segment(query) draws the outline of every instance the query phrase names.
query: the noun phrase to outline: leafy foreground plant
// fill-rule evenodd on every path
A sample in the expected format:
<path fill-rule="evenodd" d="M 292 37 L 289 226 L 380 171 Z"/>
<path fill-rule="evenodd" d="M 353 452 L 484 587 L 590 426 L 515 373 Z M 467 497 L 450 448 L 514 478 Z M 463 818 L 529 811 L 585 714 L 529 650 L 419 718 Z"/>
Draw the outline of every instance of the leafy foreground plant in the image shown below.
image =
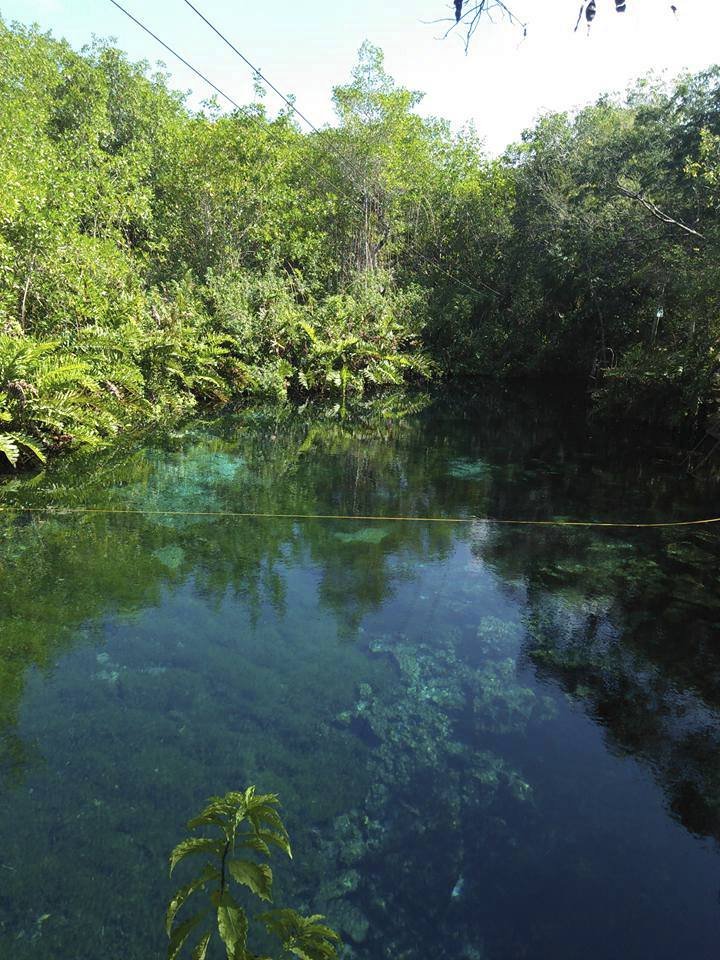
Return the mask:
<path fill-rule="evenodd" d="M 246 888 L 260 900 L 271 902 L 273 875 L 269 864 L 257 860 L 270 856 L 272 845 L 292 857 L 288 834 L 276 809 L 278 797 L 272 794 L 258 795 L 252 785 L 242 792 L 229 792 L 223 797 L 211 797 L 201 814 L 188 822 L 190 831 L 205 826 L 215 828 L 217 835 L 213 837 L 190 837 L 176 846 L 170 857 L 170 874 L 180 862 L 192 854 L 206 854 L 211 859 L 192 881 L 179 889 L 170 901 L 166 916 L 166 929 L 169 939 L 168 960 L 175 960 L 194 930 L 214 912 L 217 924 L 201 936 L 192 953 L 193 960 L 205 960 L 210 943 L 216 930 L 225 947 L 228 960 L 271 960 L 247 950 L 249 920 L 246 912 L 230 891 L 230 881 Z M 320 922 L 325 918 L 319 915 L 304 917 L 292 909 L 274 909 L 255 917 L 281 943 L 281 957 L 295 956 L 303 960 L 335 960 L 340 939 L 334 931 Z M 199 891 L 207 894 L 210 903 L 207 909 L 175 925 L 177 914 L 191 895 Z M 254 855 L 255 859 L 236 858 L 237 851 Z"/>

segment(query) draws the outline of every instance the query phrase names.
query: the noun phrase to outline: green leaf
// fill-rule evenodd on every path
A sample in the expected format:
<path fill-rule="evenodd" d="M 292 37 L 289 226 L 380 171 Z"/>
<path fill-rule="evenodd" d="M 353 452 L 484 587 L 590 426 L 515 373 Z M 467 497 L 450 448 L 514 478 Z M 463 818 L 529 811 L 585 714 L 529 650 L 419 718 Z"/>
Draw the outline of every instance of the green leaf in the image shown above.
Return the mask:
<path fill-rule="evenodd" d="M 316 343 L 318 338 L 315 330 L 313 326 L 306 321 L 300 320 L 299 323 L 300 328 L 304 331 L 310 340 L 314 343 Z"/>
<path fill-rule="evenodd" d="M 265 864 L 259 864 L 245 860 L 231 860 L 228 864 L 228 868 L 234 880 L 238 883 L 246 886 L 261 899 L 267 901 L 272 901 L 272 886 L 273 878 L 271 868 Z"/>
<path fill-rule="evenodd" d="M 198 943 L 193 951 L 192 960 L 205 960 L 208 946 L 212 936 L 212 932 L 204 935 L 202 939 Z"/>
<path fill-rule="evenodd" d="M 276 794 L 255 795 L 255 787 L 250 787 L 245 793 L 245 809 L 243 813 L 251 823 L 256 834 L 267 843 L 272 843 L 278 846 L 291 857 L 292 856 L 286 830 L 279 814 L 274 808 L 279 801 Z M 270 829 L 263 829 L 264 826 Z"/>
<path fill-rule="evenodd" d="M 170 856 L 170 875 L 178 863 L 186 857 L 193 854 L 206 852 L 214 854 L 218 856 L 222 855 L 224 845 L 224 841 L 205 838 L 191 838 L 181 842 L 175 847 Z"/>
<path fill-rule="evenodd" d="M 198 816 L 189 821 L 187 825 L 189 829 L 194 829 L 203 825 L 218 825 L 222 826 L 226 817 L 234 812 L 234 805 L 228 802 L 228 798 L 213 797 L 209 799 L 205 808 Z"/>
<path fill-rule="evenodd" d="M 245 912 L 234 900 L 226 890 L 218 899 L 217 912 L 218 932 L 225 945 L 228 960 L 241 960 L 245 957 L 248 927 L 248 921 Z"/>
<path fill-rule="evenodd" d="M 22 448 L 32 453 L 39 462 L 43 464 L 46 462 L 46 457 L 44 452 L 38 444 L 36 440 L 23 434 L 14 434 L 13 436 L 17 444 Z"/>
<path fill-rule="evenodd" d="M 266 823 L 271 827 L 284 834 L 285 830 L 282 820 L 276 810 L 267 805 L 263 805 L 263 807 L 258 811 L 257 815 L 259 819 Z"/>
<path fill-rule="evenodd" d="M 175 960 L 193 929 L 201 922 L 203 914 L 196 914 L 178 926 L 172 933 L 168 947 L 167 960 Z"/>
<path fill-rule="evenodd" d="M 334 930 L 319 922 L 324 919 L 322 915 L 304 917 L 292 909 L 280 909 L 261 914 L 258 918 L 265 926 L 269 933 L 277 937 L 281 942 L 284 950 L 304 960 L 337 960 L 337 944 L 341 939 Z"/>
<path fill-rule="evenodd" d="M 178 890 L 170 901 L 166 914 L 166 931 L 169 937 L 176 914 L 178 911 L 192 893 L 199 889 L 209 882 L 220 878 L 220 871 L 212 865 L 207 865 L 199 876 L 189 883 Z"/>
<path fill-rule="evenodd" d="M 19 458 L 19 449 L 12 436 L 5 434 L 0 434 L 0 454 L 4 455 L 13 467 L 15 467 Z"/>
<path fill-rule="evenodd" d="M 266 856 L 270 856 L 270 849 L 267 843 L 257 834 L 250 834 L 244 836 L 236 841 L 236 847 L 246 848 L 251 849 L 258 853 Z"/>
<path fill-rule="evenodd" d="M 289 840 L 285 832 L 279 834 L 269 830 L 260 830 L 256 833 L 256 837 L 266 844 L 272 844 L 280 848 L 292 860 L 292 852 Z"/>

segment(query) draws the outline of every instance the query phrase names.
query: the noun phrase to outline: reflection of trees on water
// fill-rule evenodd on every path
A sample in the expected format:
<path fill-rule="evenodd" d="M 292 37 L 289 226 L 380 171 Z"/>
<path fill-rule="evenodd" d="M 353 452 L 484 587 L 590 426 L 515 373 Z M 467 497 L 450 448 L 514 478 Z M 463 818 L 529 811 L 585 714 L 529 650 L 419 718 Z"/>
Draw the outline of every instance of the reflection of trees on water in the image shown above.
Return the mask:
<path fill-rule="evenodd" d="M 147 525 L 128 525 L 119 536 L 117 526 L 108 516 L 90 519 L 64 519 L 2 520 L 2 545 L 0 549 L 0 740 L 0 772 L 17 774 L 36 753 L 13 734 L 28 670 L 32 667 L 44 672 L 50 671 L 58 657 L 75 643 L 93 641 L 92 623 L 111 613 L 122 615 L 158 602 L 162 583 L 157 562 L 145 549 Z"/>
<path fill-rule="evenodd" d="M 513 609 L 527 605 L 523 654 L 538 672 L 587 704 L 616 746 L 651 763 L 679 817 L 691 830 L 718 835 L 712 798 L 718 764 L 705 759 L 717 747 L 718 679 L 711 572 L 717 553 L 712 537 L 525 530 L 435 524 L 99 514 L 5 519 L 0 560 L 0 772 L 22 773 L 41 756 L 16 734 L 19 708 L 32 667 L 50 672 L 62 652 L 107 640 L 105 626 L 159 606 L 115 665 L 128 692 L 95 682 L 91 716 L 134 749 L 127 795 L 88 794 L 85 781 L 73 785 L 67 809 L 87 800 L 86 830 L 100 817 L 123 871 L 137 870 L 137 891 L 154 873 L 169 821 L 182 820 L 186 794 L 166 803 L 156 777 L 159 767 L 170 785 L 200 778 L 203 795 L 215 787 L 206 780 L 246 774 L 282 794 L 291 822 L 307 813 L 302 804 L 319 793 L 310 824 L 292 824 L 303 852 L 292 897 L 357 930 L 372 921 L 362 955 L 417 953 L 417 943 L 445 944 L 435 955 L 458 957 L 473 945 L 477 924 L 454 889 L 484 896 L 487 927 L 499 929 L 492 912 L 503 897 L 473 886 L 473 877 L 535 871 L 539 843 L 517 846 L 518 823 L 538 823 L 515 749 L 526 728 L 540 723 L 546 704 L 515 675 L 519 626 L 486 614 L 477 582 L 442 582 L 426 624 L 419 603 L 406 638 L 390 618 L 368 618 L 401 593 L 404 616 L 413 594 L 401 590 L 428 563 L 447 560 L 453 572 L 468 536 L 480 558 L 509 583 Z M 312 514 L 535 516 L 608 514 L 622 488 L 660 512 L 677 486 L 658 479 L 645 491 L 638 467 L 604 473 L 546 408 L 516 410 L 491 399 L 442 417 L 433 408 L 402 420 L 374 411 L 351 422 L 279 411 L 254 412 L 170 433 L 138 453 L 115 452 L 57 467 L 30 489 L 4 495 L 38 505 Z M 89 767 L 110 773 L 116 758 L 88 723 L 77 741 Z M 56 819 L 37 801 L 57 864 L 76 856 L 75 840 L 54 836 Z M 68 713 L 87 696 L 89 671 L 99 670 L 92 656 L 68 683 Z M 231 618 L 248 610 L 257 630 L 237 633 L 222 604 L 237 599 Z M 157 684 L 144 668 L 167 657 L 168 684 Z M 505 929 L 502 943 L 526 947 L 528 931 Z M 161 618 L 169 593 L 188 620 Z M 300 629 L 310 637 L 301 663 L 291 660 Z M 149 817 L 140 831 L 128 810 L 129 796 Z M 244 715 L 216 717 L 218 704 L 243 704 Z M 14 892 L 18 904 L 35 893 L 31 877 Z M 194 632 L 216 628 L 220 636 L 194 644 Z M 327 790 L 317 790 L 327 772 L 345 771 Z M 334 677 L 317 677 L 339 650 Z M 142 861 L 128 851 L 139 838 L 145 845 Z M 241 657 L 227 656 L 232 644 L 244 644 Z M 89 917 L 104 915 L 101 903 L 86 910 Z M 186 645 L 178 654 L 173 630 Z M 285 614 L 289 628 L 277 643 Z M 280 690 L 293 686 L 293 702 Z"/>
<path fill-rule="evenodd" d="M 146 451 L 127 453 L 120 449 L 86 460 L 58 465 L 38 482 L 5 492 L 4 501 L 56 506 L 127 506 L 132 508 L 312 514 L 551 516 L 609 516 L 621 501 L 628 512 L 669 512 L 679 493 L 675 478 L 643 480 L 643 463 L 600 471 L 576 425 L 558 408 L 488 395 L 476 406 L 444 404 L 404 418 L 381 407 L 347 421 L 281 410 L 257 411 L 168 434 Z M 314 572 L 320 604 L 334 614 L 340 634 L 353 637 L 366 614 L 381 607 L 420 560 L 445 558 L 467 528 L 419 523 L 357 524 L 189 517 L 101 515 L 4 519 L 0 571 L 0 762 L 4 769 L 22 770 L 34 753 L 13 734 L 28 668 L 50 669 L 60 653 L 79 642 L 92 642 L 92 626 L 108 615 L 124 616 L 160 602 L 163 589 L 190 581 L 200 596 L 220 603 L 229 593 L 241 597 L 257 618 L 267 602 L 280 611 L 285 603 L 283 565 L 299 559 Z M 719 602 L 711 579 L 718 548 L 712 535 L 602 535 L 583 531 L 531 532 L 492 528 L 477 550 L 504 578 L 528 583 L 528 654 L 539 671 L 586 701 L 619 746 L 650 761 L 666 788 L 675 813 L 692 831 L 720 835 L 717 806 L 720 675 L 714 631 Z"/>
<path fill-rule="evenodd" d="M 160 603 L 163 589 L 191 581 L 199 596 L 220 602 L 230 591 L 258 615 L 266 602 L 281 611 L 284 601 L 283 563 L 308 558 L 318 570 L 320 600 L 335 613 L 344 633 L 352 632 L 366 613 L 382 604 L 408 569 L 396 570 L 393 560 L 401 552 L 413 557 L 439 556 L 448 549 L 453 533 L 439 526 L 431 530 L 397 524 L 382 532 L 382 538 L 355 539 L 356 526 L 282 520 L 199 517 L 95 514 L 1 516 L 0 572 L 0 771 L 19 773 L 34 752 L 14 734 L 28 669 L 51 670 L 58 656 L 76 644 L 92 640 L 92 626 L 108 616 L 122 617 Z M 408 453 L 416 446 L 420 425 L 393 421 L 382 412 L 349 424 L 274 413 L 247 416 L 168 436 L 146 452 L 125 454 L 122 450 L 58 466 L 43 479 L 5 488 L 3 503 L 35 506 L 228 511 L 270 513 L 349 513 L 365 508 L 379 491 L 391 512 L 414 513 L 435 495 L 426 480 L 427 462 Z"/>
<path fill-rule="evenodd" d="M 612 747 L 646 763 L 664 791 L 672 814 L 691 832 L 720 839 L 720 650 L 717 630 L 720 613 L 716 576 L 720 545 L 714 532 L 657 532 L 605 533 L 561 530 L 525 536 L 498 530 L 477 549 L 507 579 L 523 579 L 527 586 L 527 605 L 525 655 L 541 677 L 553 679 L 570 695 L 584 703 L 592 716 L 605 727 Z"/>

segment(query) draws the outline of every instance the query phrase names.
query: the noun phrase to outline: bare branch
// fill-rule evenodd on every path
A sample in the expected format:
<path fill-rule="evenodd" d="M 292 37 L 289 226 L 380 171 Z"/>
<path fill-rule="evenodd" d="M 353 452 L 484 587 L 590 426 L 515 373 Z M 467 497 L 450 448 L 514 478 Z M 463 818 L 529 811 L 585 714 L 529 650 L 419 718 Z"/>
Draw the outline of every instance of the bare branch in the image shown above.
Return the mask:
<path fill-rule="evenodd" d="M 512 24 L 522 29 L 523 37 L 527 36 L 528 25 L 517 16 L 511 6 L 513 0 L 453 0 L 454 15 L 433 21 L 451 23 L 444 34 L 445 38 L 461 23 L 466 29 L 464 46 L 467 53 L 473 35 L 484 17 L 492 22 L 492 11 L 497 11 Z M 581 0 L 580 7 L 575 26 L 576 33 L 584 17 L 589 29 L 597 13 L 597 0 Z M 613 0 L 616 13 L 624 13 L 627 7 L 627 0 Z M 669 6 L 673 15 L 677 18 L 678 12 L 677 5 L 672 2 Z M 550 6 L 551 0 L 546 0 Z M 663 4 L 668 0 L 662 0 Z"/>
<path fill-rule="evenodd" d="M 449 21 L 450 25 L 443 36 L 446 37 L 461 24 L 466 28 L 464 46 L 467 53 L 471 40 L 484 16 L 492 22 L 493 11 L 497 11 L 513 25 L 521 28 L 524 36 L 527 32 L 527 24 L 521 21 L 503 0 L 461 0 L 454 0 L 454 18 L 443 18 L 444 23 Z"/>
<path fill-rule="evenodd" d="M 666 224 L 678 227 L 686 233 L 702 240 L 706 240 L 705 236 L 683 222 L 672 217 L 663 211 L 653 202 L 640 194 L 622 187 L 618 182 L 617 187 L 620 194 L 639 203 L 657 219 Z"/>

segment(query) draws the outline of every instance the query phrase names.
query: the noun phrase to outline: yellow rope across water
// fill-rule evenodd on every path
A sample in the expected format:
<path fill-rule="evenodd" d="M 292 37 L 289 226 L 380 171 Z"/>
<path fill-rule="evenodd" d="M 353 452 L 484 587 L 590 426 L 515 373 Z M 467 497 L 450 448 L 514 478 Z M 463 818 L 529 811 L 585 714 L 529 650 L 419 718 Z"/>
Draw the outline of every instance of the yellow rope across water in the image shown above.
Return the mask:
<path fill-rule="evenodd" d="M 554 527 L 587 527 L 643 529 L 685 527 L 720 524 L 720 517 L 704 519 L 652 522 L 573 520 L 556 519 L 552 520 L 512 519 L 473 516 L 463 517 L 441 517 L 407 516 L 314 514 L 262 512 L 167 510 L 146 510 L 126 508 L 80 507 L 44 507 L 0 506 L 0 512 L 42 514 L 55 516 L 92 514 L 139 516 L 198 517 L 242 519 L 281 519 L 297 521 L 312 521 L 415 522 L 457 524 L 485 523 L 499 525 Z"/>

